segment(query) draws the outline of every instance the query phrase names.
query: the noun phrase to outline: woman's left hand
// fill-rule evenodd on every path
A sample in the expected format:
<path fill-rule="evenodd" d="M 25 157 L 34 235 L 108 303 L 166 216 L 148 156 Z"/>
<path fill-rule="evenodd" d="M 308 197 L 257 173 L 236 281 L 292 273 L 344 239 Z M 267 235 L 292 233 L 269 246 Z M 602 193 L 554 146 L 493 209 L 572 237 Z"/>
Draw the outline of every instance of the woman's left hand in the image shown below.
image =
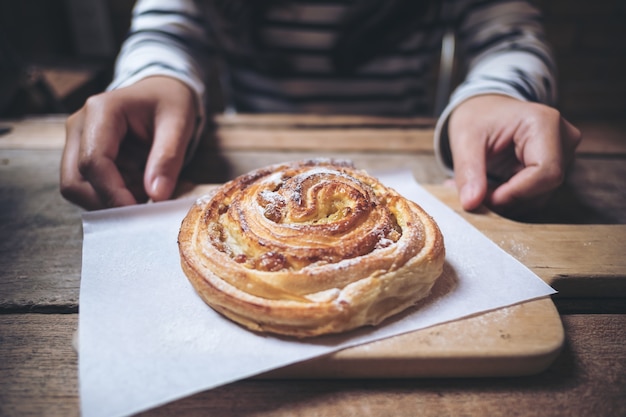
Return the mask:
<path fill-rule="evenodd" d="M 563 118 L 557 110 L 542 104 L 521 101 L 510 97 L 495 94 L 477 96 L 464 101 L 451 114 L 448 124 L 448 132 L 454 168 L 455 181 L 463 208 L 471 211 L 483 204 L 500 213 L 514 215 L 540 207 L 547 201 L 552 192 L 562 184 L 568 166 L 574 158 L 575 150 L 581 140 L 581 134 L 579 130 Z M 489 179 L 495 179 L 498 184 L 494 187 L 488 186 Z"/>

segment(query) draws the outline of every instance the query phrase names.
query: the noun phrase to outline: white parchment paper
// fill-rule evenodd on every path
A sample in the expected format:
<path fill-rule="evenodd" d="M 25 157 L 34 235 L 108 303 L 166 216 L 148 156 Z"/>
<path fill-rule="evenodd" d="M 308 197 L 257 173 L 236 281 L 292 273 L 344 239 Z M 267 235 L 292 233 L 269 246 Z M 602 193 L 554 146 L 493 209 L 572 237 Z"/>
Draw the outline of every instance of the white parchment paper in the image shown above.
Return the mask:
<path fill-rule="evenodd" d="M 501 249 L 458 215 L 418 185 L 409 171 L 381 173 L 377 175 L 383 182 L 419 204 L 434 217 L 443 232 L 447 256 L 444 274 L 453 274 L 454 287 L 443 294 L 435 294 L 420 308 L 373 329 L 367 329 L 344 335 L 300 341 L 258 335 L 243 329 L 218 315 L 197 296 L 180 267 L 177 238 L 180 223 L 192 203 L 190 199 L 85 213 L 83 217 L 84 238 L 79 321 L 79 385 L 82 416 L 90 417 L 130 415 L 205 390 L 290 364 L 333 352 L 351 346 L 404 333 L 486 311 L 549 295 L 555 292 L 531 271 Z"/>

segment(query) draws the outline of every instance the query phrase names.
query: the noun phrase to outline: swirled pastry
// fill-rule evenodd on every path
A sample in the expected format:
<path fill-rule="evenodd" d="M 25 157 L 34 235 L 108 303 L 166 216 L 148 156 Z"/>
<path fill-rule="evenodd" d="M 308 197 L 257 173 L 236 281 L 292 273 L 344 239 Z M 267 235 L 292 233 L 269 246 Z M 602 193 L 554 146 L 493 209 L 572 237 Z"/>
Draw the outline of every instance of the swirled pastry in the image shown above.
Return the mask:
<path fill-rule="evenodd" d="M 442 271 L 444 256 L 443 238 L 434 220 L 420 207 L 349 163 L 321 159 L 269 166 L 236 178 L 197 200 L 183 220 L 178 239 L 182 268 L 197 292 L 207 304 L 230 319 L 252 330 L 299 337 L 306 337 L 345 331 L 366 325 L 374 325 L 391 316 L 404 310 L 426 296 Z"/>

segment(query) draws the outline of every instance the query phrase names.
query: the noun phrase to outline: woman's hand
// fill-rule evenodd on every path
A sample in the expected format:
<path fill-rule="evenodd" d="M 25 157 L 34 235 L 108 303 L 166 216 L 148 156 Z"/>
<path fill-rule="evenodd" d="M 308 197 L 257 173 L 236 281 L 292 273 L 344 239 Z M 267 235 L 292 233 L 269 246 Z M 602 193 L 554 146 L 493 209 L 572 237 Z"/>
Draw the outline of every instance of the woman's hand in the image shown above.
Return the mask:
<path fill-rule="evenodd" d="M 580 131 L 564 119 L 557 110 L 541 104 L 525 102 L 501 95 L 484 95 L 471 98 L 459 105 L 452 113 L 449 120 L 448 131 L 455 173 L 455 180 L 463 208 L 467 210 L 474 210 L 483 203 L 498 212 L 509 214 L 518 214 L 542 206 L 554 190 L 562 184 L 567 167 L 573 159 L 575 150 L 581 139 Z M 496 187 L 487 187 L 490 179 L 496 179 Z"/>
<path fill-rule="evenodd" d="M 173 78 L 156 76 L 142 80 L 131 86 L 91 97 L 80 110 L 69 117 L 66 123 L 66 142 L 61 164 L 60 192 L 66 199 L 87 209 L 95 209 L 135 204 L 150 199 L 158 201 L 170 198 L 183 165 L 186 150 L 194 132 L 198 109 L 193 92 L 183 83 Z"/>

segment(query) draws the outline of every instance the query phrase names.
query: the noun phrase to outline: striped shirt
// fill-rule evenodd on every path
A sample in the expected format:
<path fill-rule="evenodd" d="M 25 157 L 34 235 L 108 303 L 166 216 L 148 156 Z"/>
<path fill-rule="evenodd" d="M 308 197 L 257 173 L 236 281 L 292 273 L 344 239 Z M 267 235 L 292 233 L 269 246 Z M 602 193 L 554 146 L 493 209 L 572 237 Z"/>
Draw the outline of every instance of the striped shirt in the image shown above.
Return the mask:
<path fill-rule="evenodd" d="M 134 8 L 131 29 L 116 62 L 115 75 L 109 89 L 121 88 L 151 75 L 165 75 L 177 78 L 190 86 L 203 106 L 200 117 L 205 118 L 205 106 L 212 97 L 206 97 L 206 80 L 217 70 L 228 109 L 241 112 L 368 114 L 396 116 L 412 116 L 432 114 L 436 64 L 440 53 L 443 34 L 448 29 L 454 31 L 459 51 L 463 58 L 465 78 L 452 93 L 448 104 L 441 113 L 435 132 L 436 150 L 446 149 L 444 122 L 456 105 L 472 96 L 489 93 L 503 94 L 520 99 L 554 105 L 556 98 L 555 67 L 551 53 L 544 40 L 540 13 L 527 2 L 518 0 L 441 0 L 437 15 L 380 56 L 375 57 L 349 75 L 336 71 L 331 62 L 330 53 L 338 34 L 339 24 L 350 2 L 346 0 L 289 0 L 271 9 L 262 21 L 259 33 L 268 49 L 279 53 L 286 64 L 284 71 L 274 71 L 250 61 L 247 49 L 215 10 L 212 1 L 176 0 L 139 0 Z M 449 155 L 445 152 L 437 152 L 440 160 L 450 167 Z"/>

